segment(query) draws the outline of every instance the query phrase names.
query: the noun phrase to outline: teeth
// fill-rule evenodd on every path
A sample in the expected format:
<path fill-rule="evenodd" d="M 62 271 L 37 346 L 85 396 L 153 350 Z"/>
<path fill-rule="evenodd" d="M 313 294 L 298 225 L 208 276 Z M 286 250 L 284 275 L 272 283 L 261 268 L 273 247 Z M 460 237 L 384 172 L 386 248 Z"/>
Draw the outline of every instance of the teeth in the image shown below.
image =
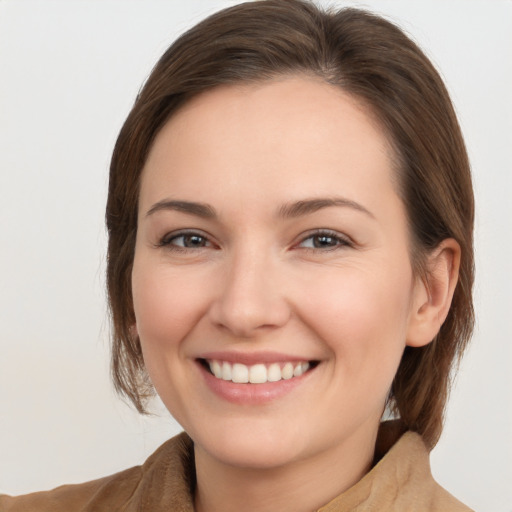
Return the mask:
<path fill-rule="evenodd" d="M 216 378 L 237 383 L 248 383 L 257 384 L 269 382 L 276 382 L 280 380 L 288 380 L 294 377 L 299 377 L 305 373 L 310 367 L 309 362 L 304 362 L 294 363 L 288 362 L 284 364 L 274 363 L 267 366 L 261 363 L 249 366 L 239 363 L 232 364 L 225 361 L 207 360 L 211 371 Z"/>
<path fill-rule="evenodd" d="M 282 371 L 282 378 L 286 380 L 287 380 L 293 377 L 294 368 L 292 364 L 293 363 L 286 363 L 283 368 Z"/>
<path fill-rule="evenodd" d="M 270 382 L 275 382 L 281 380 L 282 377 L 280 365 L 276 363 L 272 363 L 269 367 L 267 371 L 267 381 Z"/>
<path fill-rule="evenodd" d="M 229 363 L 225 362 L 223 362 L 222 365 L 222 379 L 224 380 L 228 380 L 228 381 L 232 380 L 232 375 L 231 366 Z"/>
<path fill-rule="evenodd" d="M 245 365 L 237 363 L 232 366 L 232 381 L 236 383 L 249 383 L 249 368 Z"/>
<path fill-rule="evenodd" d="M 221 379 L 222 377 L 223 371 L 222 373 L 222 368 L 221 364 L 217 361 L 212 361 L 210 364 L 210 368 L 212 372 L 217 378 Z"/>
<path fill-rule="evenodd" d="M 310 366 L 308 362 L 304 362 L 299 365 L 297 365 L 294 369 L 293 376 L 296 377 L 300 376 L 306 372 L 309 368 Z"/>
<path fill-rule="evenodd" d="M 267 374 L 267 370 L 264 364 L 257 364 L 249 367 L 249 383 L 264 383 L 268 381 Z"/>

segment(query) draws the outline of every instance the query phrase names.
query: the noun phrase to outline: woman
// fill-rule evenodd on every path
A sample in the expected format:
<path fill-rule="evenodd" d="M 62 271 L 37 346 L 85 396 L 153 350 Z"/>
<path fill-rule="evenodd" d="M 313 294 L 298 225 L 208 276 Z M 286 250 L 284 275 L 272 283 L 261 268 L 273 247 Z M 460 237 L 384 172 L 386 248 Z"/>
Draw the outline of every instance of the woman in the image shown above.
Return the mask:
<path fill-rule="evenodd" d="M 351 9 L 329 14 L 301 1 L 270 1 L 238 5 L 212 16 L 181 37 L 162 57 L 142 90 L 120 133 L 112 159 L 107 214 L 109 237 L 107 277 L 114 329 L 113 368 L 115 385 L 142 412 L 154 388 L 186 432 L 163 445 L 144 465 L 104 479 L 18 498 L 1 498 L 2 510 L 312 510 L 469 510 L 435 483 L 428 470 L 428 452 L 439 438 L 452 363 L 463 351 L 471 333 L 473 265 L 472 245 L 473 201 L 467 154 L 452 106 L 438 74 L 420 50 L 395 26 L 373 15 Z M 380 423 L 385 407 L 396 421 Z"/>

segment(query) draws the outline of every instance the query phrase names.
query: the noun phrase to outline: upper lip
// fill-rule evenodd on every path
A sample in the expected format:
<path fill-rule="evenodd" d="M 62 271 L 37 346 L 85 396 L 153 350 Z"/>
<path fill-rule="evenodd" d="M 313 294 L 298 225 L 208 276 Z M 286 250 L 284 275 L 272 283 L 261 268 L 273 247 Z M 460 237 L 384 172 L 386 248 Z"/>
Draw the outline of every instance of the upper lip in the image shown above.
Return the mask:
<path fill-rule="evenodd" d="M 270 364 L 272 363 L 297 362 L 310 361 L 314 360 L 309 357 L 305 357 L 269 351 L 254 352 L 218 351 L 200 354 L 197 359 L 225 361 L 233 364 L 235 363 L 239 363 L 247 365 L 252 365 L 260 363 Z"/>

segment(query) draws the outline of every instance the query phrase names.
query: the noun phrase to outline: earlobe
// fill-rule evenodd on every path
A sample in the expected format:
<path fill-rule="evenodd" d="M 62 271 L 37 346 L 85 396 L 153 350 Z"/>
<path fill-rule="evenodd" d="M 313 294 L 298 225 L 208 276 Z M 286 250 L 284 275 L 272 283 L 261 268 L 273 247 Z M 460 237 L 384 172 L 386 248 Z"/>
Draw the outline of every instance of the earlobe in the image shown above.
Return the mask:
<path fill-rule="evenodd" d="M 450 238 L 442 241 L 427 257 L 427 263 L 426 276 L 422 279 L 418 277 L 414 292 L 413 303 L 406 342 L 408 346 L 416 347 L 425 346 L 433 340 L 439 331 L 448 314 L 458 279 L 461 253 L 460 246 L 456 240 Z"/>

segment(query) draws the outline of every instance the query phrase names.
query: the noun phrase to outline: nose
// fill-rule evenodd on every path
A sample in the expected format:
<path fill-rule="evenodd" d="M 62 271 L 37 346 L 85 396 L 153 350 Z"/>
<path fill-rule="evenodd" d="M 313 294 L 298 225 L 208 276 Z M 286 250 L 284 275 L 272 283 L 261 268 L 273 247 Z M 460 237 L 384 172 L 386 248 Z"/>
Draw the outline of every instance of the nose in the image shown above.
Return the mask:
<path fill-rule="evenodd" d="M 220 278 L 221 285 L 209 311 L 210 320 L 219 328 L 229 332 L 233 336 L 239 338 L 248 338 L 255 337 L 264 332 L 281 327 L 286 324 L 291 314 L 289 305 L 285 297 L 283 277 L 280 273 L 277 264 L 269 257 L 263 257 L 255 251 L 237 255 L 227 262 Z"/>

